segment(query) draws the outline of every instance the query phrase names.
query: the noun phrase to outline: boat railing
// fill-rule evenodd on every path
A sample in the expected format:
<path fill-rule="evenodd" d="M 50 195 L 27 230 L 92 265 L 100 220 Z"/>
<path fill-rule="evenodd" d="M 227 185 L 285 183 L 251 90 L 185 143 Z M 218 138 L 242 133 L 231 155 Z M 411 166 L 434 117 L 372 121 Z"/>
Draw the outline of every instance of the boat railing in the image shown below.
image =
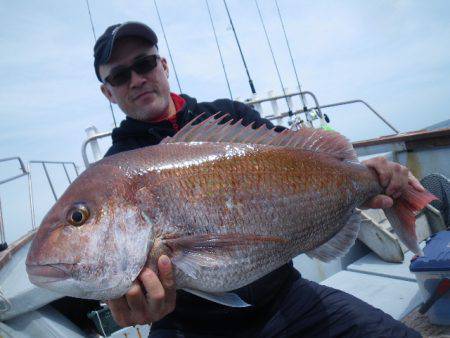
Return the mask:
<path fill-rule="evenodd" d="M 397 134 L 400 132 L 390 123 L 384 117 L 365 101 L 361 99 L 357 99 L 353 100 L 345 101 L 324 105 L 319 105 L 315 99 L 316 106 L 304 109 L 300 111 L 294 112 L 296 114 L 317 110 L 319 117 L 324 116 L 322 109 L 346 105 L 357 104 L 359 103 L 364 105 L 380 119 L 391 129 Z M 289 116 L 289 113 L 283 113 L 278 116 L 269 117 L 269 120 L 281 119 Z M 302 92 L 305 93 L 310 93 L 308 92 Z"/>
<path fill-rule="evenodd" d="M 260 98 L 254 95 L 253 98 L 241 101 L 252 106 L 266 118 L 281 124 L 284 118 L 288 118 L 292 119 L 293 116 L 299 116 L 303 114 L 303 118 L 306 122 L 305 126 L 313 127 L 313 120 L 317 119 L 328 122 L 328 116 L 321 111 L 324 109 L 340 106 L 356 104 L 362 104 L 373 113 L 385 124 L 397 134 L 400 132 L 390 123 L 384 117 L 365 101 L 361 99 L 351 100 L 333 103 L 325 105 L 320 105 L 316 95 L 310 91 L 299 91 L 289 92 L 286 88 L 285 94 L 275 95 L 273 91 L 269 91 L 266 97 Z M 87 152 L 87 146 L 91 145 L 93 158 L 93 162 L 99 161 L 102 157 L 98 143 L 99 139 L 110 136 L 112 132 L 105 132 L 99 133 L 95 127 L 91 127 L 85 130 L 88 136 L 82 145 L 82 156 L 86 169 L 90 164 Z M 300 97 L 304 103 L 303 97 L 311 97 L 314 102 L 314 106 L 308 107 L 305 105 L 298 109 L 291 109 L 297 106 L 292 99 L 295 97 Z M 289 110 L 285 112 L 280 111 L 278 102 L 286 101 Z M 270 112 L 268 112 L 266 107 L 262 105 L 267 103 L 270 103 Z"/>
<path fill-rule="evenodd" d="M 305 106 L 300 109 L 293 109 L 293 111 L 289 111 L 284 113 L 280 112 L 278 101 L 285 100 L 288 106 L 291 110 L 295 105 L 291 98 L 298 96 L 303 98 L 306 96 L 310 96 L 313 100 L 315 102 L 317 114 L 320 119 L 324 117 L 321 110 L 319 103 L 315 94 L 309 91 L 298 91 L 289 93 L 287 87 L 284 94 L 274 95 L 274 91 L 268 91 L 266 98 L 259 98 L 258 96 L 254 96 L 252 99 L 248 99 L 243 102 L 252 106 L 262 115 L 270 117 L 272 119 L 278 119 L 294 115 L 305 114 L 314 109 L 309 109 Z M 271 103 L 271 111 L 269 114 L 265 114 L 264 109 L 262 105 L 264 103 Z M 306 120 L 310 121 L 311 117 L 308 115 L 305 116 Z"/>
<path fill-rule="evenodd" d="M 0 185 L 13 181 L 22 177 L 28 175 L 28 173 L 24 164 L 21 158 L 19 157 L 10 157 L 6 158 L 0 159 L 0 162 L 5 162 L 16 161 L 19 163 L 21 172 L 20 174 L 9 177 L 0 181 Z M 0 251 L 4 251 L 7 247 L 3 218 L 3 214 L 1 202 L 1 197 L 0 200 Z"/>
<path fill-rule="evenodd" d="M 4 179 L 0 180 L 0 185 L 16 180 L 27 175 L 28 181 L 28 193 L 32 230 L 36 230 L 35 207 L 33 198 L 32 177 L 32 164 L 41 164 L 55 200 L 58 198 L 56 193 L 55 186 L 47 167 L 48 164 L 59 165 L 63 168 L 69 184 L 73 182 L 68 171 L 68 166 L 72 166 L 77 177 L 79 175 L 77 166 L 74 162 L 56 161 L 49 161 L 37 160 L 29 161 L 26 166 L 20 157 L 9 157 L 7 158 L 0 159 L 0 163 L 5 162 L 18 161 L 21 173 Z M 0 251 L 6 250 L 7 246 L 5 232 L 5 225 L 3 219 L 3 211 L 0 199 Z"/>
<path fill-rule="evenodd" d="M 74 162 L 66 161 L 52 161 L 34 160 L 30 160 L 28 164 L 29 191 L 30 201 L 30 206 L 32 221 L 32 228 L 35 229 L 36 227 L 35 213 L 33 200 L 32 177 L 32 164 L 40 164 L 43 169 L 54 198 L 56 202 L 58 198 L 53 181 L 49 173 L 47 165 L 49 164 L 54 165 L 60 165 L 64 170 L 68 183 L 71 184 L 72 182 L 66 166 L 72 166 L 77 177 L 79 175 L 78 168 Z"/>
<path fill-rule="evenodd" d="M 45 174 L 55 200 L 55 202 L 58 198 L 53 182 L 50 176 L 48 171 L 47 164 L 55 164 L 62 165 L 63 168 L 67 179 L 69 184 L 73 183 L 67 170 L 67 169 L 66 165 L 70 165 L 73 166 L 75 172 L 77 177 L 79 175 L 77 167 L 75 163 L 74 162 L 56 161 L 49 161 L 35 160 L 31 160 L 33 161 L 29 161 L 29 165 L 28 170 L 30 174 L 30 178 L 31 176 L 31 164 L 41 164 Z"/>
<path fill-rule="evenodd" d="M 0 185 L 14 180 L 24 176 L 27 175 L 27 171 L 25 166 L 21 158 L 19 157 L 8 157 L 10 158 L 6 158 L 0 159 L 0 162 L 14 161 L 17 160 L 20 166 L 20 171 L 21 169 L 22 173 L 8 178 L 4 179 L 0 181 Z"/>
<path fill-rule="evenodd" d="M 113 132 L 105 132 L 99 133 L 96 128 L 93 126 L 86 129 L 86 132 L 88 136 L 83 142 L 81 152 L 82 150 L 82 156 L 86 169 L 90 164 L 87 154 L 87 145 L 91 145 L 94 161 L 95 162 L 101 159 L 102 155 L 98 144 L 98 140 L 110 136 Z"/>

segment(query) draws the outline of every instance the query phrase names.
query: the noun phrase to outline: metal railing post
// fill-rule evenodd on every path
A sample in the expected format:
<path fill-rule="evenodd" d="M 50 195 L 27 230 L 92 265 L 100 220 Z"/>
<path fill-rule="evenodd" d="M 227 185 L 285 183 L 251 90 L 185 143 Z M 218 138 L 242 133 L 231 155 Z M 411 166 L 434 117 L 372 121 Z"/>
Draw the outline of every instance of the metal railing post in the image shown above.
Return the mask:
<path fill-rule="evenodd" d="M 285 95 L 271 95 L 273 92 L 269 94 L 269 98 L 259 99 L 255 99 L 244 102 L 251 105 L 259 104 L 261 103 L 271 101 L 272 105 L 277 104 L 276 100 L 282 99 L 286 99 L 289 100 L 294 96 L 302 96 L 307 95 L 311 96 L 314 101 L 316 105 L 316 107 L 308 109 L 306 111 L 309 111 L 313 109 L 317 109 L 319 117 L 321 118 L 323 117 L 317 97 L 311 92 L 309 91 L 304 91 L 302 92 L 298 91 L 296 92 L 288 93 Z M 296 114 L 303 113 L 305 112 L 305 110 L 301 109 L 296 112 Z M 288 116 L 288 113 L 283 113 L 285 114 L 280 114 L 284 117 Z"/>
<path fill-rule="evenodd" d="M 58 198 L 54 187 L 50 176 L 47 168 L 46 164 L 55 164 L 62 165 L 70 185 L 72 181 L 69 174 L 67 170 L 66 164 L 69 165 L 69 164 L 73 166 L 77 177 L 79 175 L 78 170 L 74 162 L 52 161 L 43 161 L 31 160 L 33 161 L 29 161 L 28 167 L 28 171 L 31 176 L 31 164 L 41 164 L 43 168 L 48 182 L 52 191 L 55 201 Z"/>
<path fill-rule="evenodd" d="M 323 115 L 321 109 L 319 105 L 319 103 L 316 97 L 312 92 L 308 91 L 306 91 L 299 93 L 302 95 L 306 94 L 311 96 L 314 101 L 317 107 L 308 109 L 307 110 L 317 109 L 319 117 L 322 118 L 323 118 Z"/>
<path fill-rule="evenodd" d="M 24 164 L 20 157 L 12 157 L 0 159 L 0 162 L 3 162 L 16 160 L 19 162 L 22 173 L 0 181 L 0 185 L 11 181 L 19 178 L 26 175 L 28 176 L 28 190 L 30 210 L 31 222 L 32 230 L 36 229 L 36 218 L 34 202 L 34 198 L 32 180 L 31 164 L 34 163 L 41 164 L 43 167 L 46 176 L 54 197 L 57 201 L 57 195 L 47 168 L 45 164 L 55 164 L 62 165 L 69 183 L 72 183 L 69 173 L 67 169 L 66 165 L 72 165 L 74 168 L 77 177 L 79 175 L 77 167 L 74 162 L 50 161 L 29 161 L 26 166 Z M 6 248 L 5 226 L 3 221 L 3 217 L 1 207 L 1 200 L 0 202 L 0 251 Z"/>
<path fill-rule="evenodd" d="M 76 175 L 77 176 L 79 176 L 79 173 L 76 165 L 74 165 L 76 164 L 72 162 L 72 164 L 74 168 Z"/>
<path fill-rule="evenodd" d="M 52 191 L 53 195 L 55 199 L 55 201 L 57 200 L 57 196 L 54 188 L 50 178 L 49 174 L 47 170 L 46 164 L 43 162 L 42 161 L 42 165 L 46 175 L 47 179 Z"/>
<path fill-rule="evenodd" d="M 69 183 L 70 185 L 72 182 L 68 173 L 67 169 L 64 162 L 63 164 L 62 162 L 63 168 L 64 170 Z"/>
<path fill-rule="evenodd" d="M 270 101 L 274 117 L 280 115 L 277 101 L 276 100 L 272 100 Z M 268 97 L 270 98 L 274 97 L 274 91 L 272 90 L 271 89 L 268 93 Z"/>
<path fill-rule="evenodd" d="M 90 164 L 89 160 L 87 156 L 87 152 L 86 150 L 87 146 L 89 143 L 101 138 L 109 136 L 113 133 L 110 132 L 103 132 L 105 133 L 100 133 L 87 138 L 84 142 L 83 141 L 81 152 L 82 150 L 82 156 L 85 166 L 85 168 L 88 168 Z"/>
<path fill-rule="evenodd" d="M 32 182 L 32 177 L 31 164 L 41 164 L 43 168 L 48 182 L 52 191 L 55 201 L 57 200 L 57 195 L 47 167 L 46 164 L 53 164 L 62 165 L 69 183 L 71 185 L 72 181 L 69 174 L 66 165 L 72 165 L 77 176 L 79 175 L 77 167 L 74 162 L 52 161 L 41 161 L 33 160 L 28 162 L 27 169 L 28 175 L 29 191 L 30 207 L 32 224 L 32 228 L 35 229 L 36 227 L 36 219 L 34 205 L 34 200 Z"/>
<path fill-rule="evenodd" d="M 16 160 L 19 162 L 22 173 L 11 177 L 0 181 L 0 185 L 14 180 L 26 175 L 28 175 L 28 172 L 23 162 L 20 157 L 8 157 L 10 158 L 6 158 L 0 159 L 0 162 L 3 162 Z M 0 202 L 0 251 L 1 251 L 7 248 L 6 238 L 5 233 L 5 227 L 3 219 L 1 204 L 1 200 Z"/>
<path fill-rule="evenodd" d="M 0 200 L 0 251 L 6 250 L 7 246 L 5 232 L 3 218 L 2 212 L 1 197 Z"/>
<path fill-rule="evenodd" d="M 99 145 L 96 138 L 91 143 L 91 149 L 93 154 L 94 160 L 95 161 L 99 161 L 97 160 L 101 159 L 101 154 Z M 85 131 L 88 137 L 89 138 L 90 138 L 98 134 L 98 131 L 95 126 L 88 127 Z"/>
<path fill-rule="evenodd" d="M 36 223 L 34 205 L 33 196 L 32 181 L 31 172 L 31 168 L 30 163 L 27 164 L 28 180 L 29 198 L 30 210 L 31 218 L 32 230 L 36 229 Z"/>

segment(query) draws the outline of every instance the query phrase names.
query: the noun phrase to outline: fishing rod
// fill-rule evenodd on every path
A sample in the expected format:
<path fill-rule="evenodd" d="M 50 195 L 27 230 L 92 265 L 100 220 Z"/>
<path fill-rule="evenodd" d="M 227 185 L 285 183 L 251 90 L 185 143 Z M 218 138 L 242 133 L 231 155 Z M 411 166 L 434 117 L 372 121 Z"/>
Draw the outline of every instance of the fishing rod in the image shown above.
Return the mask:
<path fill-rule="evenodd" d="M 91 12 L 89 2 L 88 0 L 85 0 L 87 7 L 89 15 L 90 20 L 91 28 L 93 34 L 94 40 L 94 45 L 96 41 L 97 40 L 95 31 Z M 117 125 L 114 113 L 113 107 L 110 101 L 108 99 L 110 109 L 114 124 L 115 127 L 117 127 Z"/>
<path fill-rule="evenodd" d="M 286 91 L 283 82 L 278 66 L 269 37 L 267 31 L 257 0 L 255 0 L 255 5 L 256 5 L 259 16 L 265 35 L 268 46 L 271 53 L 272 58 L 282 90 L 284 98 L 285 98 L 288 109 L 289 123 L 296 128 L 298 128 L 298 126 L 301 122 L 302 121 L 298 121 L 297 116 L 294 115 L 290 104 L 288 99 L 286 95 Z"/>
<path fill-rule="evenodd" d="M 299 91 L 302 93 L 302 88 L 300 82 L 298 75 L 293 58 L 289 42 L 287 35 L 279 6 L 277 0 L 275 0 L 275 2 L 278 14 L 282 28 L 286 44 L 288 49 L 288 54 L 289 52 L 291 62 L 294 72 L 298 86 Z M 300 95 L 303 106 L 303 109 L 306 110 L 307 106 L 306 97 L 302 94 Z"/>
<path fill-rule="evenodd" d="M 208 0 L 205 0 L 208 11 L 211 24 L 215 39 L 215 40 L 220 58 L 222 66 L 224 73 L 225 78 L 229 92 L 230 96 L 230 99 L 233 100 L 233 98 L 226 70 L 221 51 L 220 47 L 216 33 L 215 28 L 210 9 L 209 5 Z"/>
<path fill-rule="evenodd" d="M 256 91 L 247 66 L 241 47 L 238 39 L 237 34 L 234 27 L 228 7 L 226 3 L 226 0 L 223 0 L 227 13 L 230 23 L 232 29 L 238 46 L 243 63 L 249 80 L 249 84 L 252 92 L 252 94 L 256 94 Z"/>
<path fill-rule="evenodd" d="M 290 58 L 291 64 L 293 68 L 296 80 L 300 94 L 300 98 L 303 106 L 303 110 L 306 116 L 306 119 L 312 127 L 313 117 L 307 107 L 307 101 L 302 89 L 299 78 L 297 70 L 295 65 L 290 46 L 281 12 L 278 4 L 278 0 L 275 0 L 275 4 L 277 9 L 278 16 L 280 21 L 284 37 L 287 47 Z M 328 115 L 324 114 L 325 115 L 320 117 L 321 121 L 321 124 L 325 124 L 329 122 Z M 317 112 L 314 110 L 314 112 L 317 117 Z"/>
<path fill-rule="evenodd" d="M 179 90 L 180 93 L 182 93 L 182 91 L 178 76 L 175 66 L 174 60 L 173 60 L 171 52 L 167 38 L 165 32 L 163 24 L 158 8 L 156 0 L 154 0 L 154 5 L 156 9 L 157 14 L 159 21 L 163 34 L 164 38 L 168 51 L 169 55 L 174 71 L 175 75 Z"/>

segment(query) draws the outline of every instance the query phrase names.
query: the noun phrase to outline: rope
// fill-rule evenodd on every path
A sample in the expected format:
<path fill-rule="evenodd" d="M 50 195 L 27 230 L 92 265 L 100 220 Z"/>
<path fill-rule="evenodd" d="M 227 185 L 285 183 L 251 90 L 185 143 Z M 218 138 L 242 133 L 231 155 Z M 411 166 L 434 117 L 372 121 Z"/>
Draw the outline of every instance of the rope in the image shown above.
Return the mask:
<path fill-rule="evenodd" d="M 89 15 L 91 27 L 94 39 L 94 45 L 97 40 L 95 31 L 91 12 L 89 2 L 88 0 L 85 0 L 86 2 L 87 7 Z M 112 105 L 110 101 L 109 102 L 108 100 L 110 109 L 114 124 L 115 127 L 117 127 L 116 119 L 115 118 L 114 111 Z"/>
<path fill-rule="evenodd" d="M 208 0 L 205 0 L 209 15 L 210 20 L 214 35 L 221 62 L 228 89 L 230 96 L 231 101 L 233 98 L 229 82 L 223 59 L 222 55 L 218 41 L 216 33 L 215 28 L 212 17 L 209 5 Z"/>
<path fill-rule="evenodd" d="M 161 18 L 156 1 L 157 0 L 154 0 L 154 4 L 156 9 L 157 14 L 160 24 L 163 34 L 165 42 L 166 43 L 169 55 L 174 71 L 175 75 L 179 90 L 180 93 L 182 93 L 182 91 L 179 80 L 177 72 L 175 66 L 167 39 L 163 25 Z"/>

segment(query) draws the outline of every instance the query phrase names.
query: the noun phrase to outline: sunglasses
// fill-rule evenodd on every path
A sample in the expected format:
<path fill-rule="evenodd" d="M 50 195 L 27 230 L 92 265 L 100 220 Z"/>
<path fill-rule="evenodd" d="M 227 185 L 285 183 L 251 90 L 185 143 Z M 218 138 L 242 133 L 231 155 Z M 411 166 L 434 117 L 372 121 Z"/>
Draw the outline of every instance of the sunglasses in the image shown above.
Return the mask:
<path fill-rule="evenodd" d="M 116 68 L 105 78 L 104 82 L 107 82 L 113 86 L 119 86 L 127 83 L 131 78 L 131 70 L 140 75 L 143 75 L 151 71 L 156 68 L 157 64 L 157 60 L 160 58 L 159 55 L 147 55 L 149 56 L 144 56 L 137 59 L 131 65 L 127 67 L 123 66 L 119 66 Z"/>

